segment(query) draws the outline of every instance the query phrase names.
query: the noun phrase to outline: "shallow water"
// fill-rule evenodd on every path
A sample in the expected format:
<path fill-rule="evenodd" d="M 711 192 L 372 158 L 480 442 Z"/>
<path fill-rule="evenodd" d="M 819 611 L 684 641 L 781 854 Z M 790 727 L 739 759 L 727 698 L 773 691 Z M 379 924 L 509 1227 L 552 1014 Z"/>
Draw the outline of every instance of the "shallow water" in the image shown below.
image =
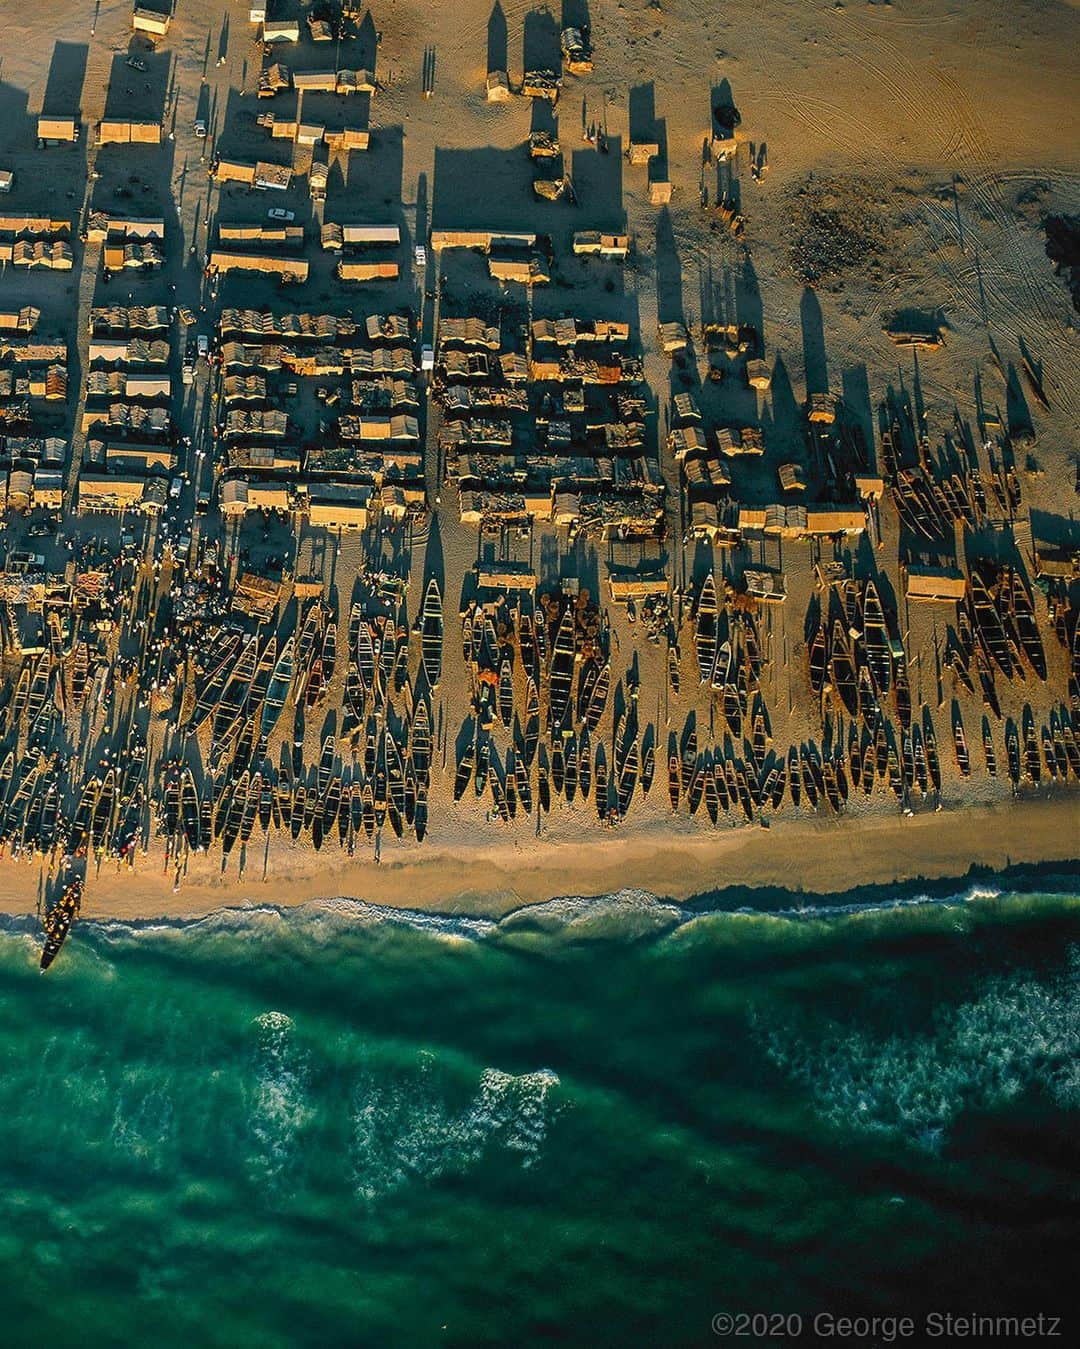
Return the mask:
<path fill-rule="evenodd" d="M 0 933 L 0 1261 L 5 1344 L 529 1344 L 556 1336 L 574 1344 L 710 1344 L 715 1312 L 922 1314 L 928 1310 L 1065 1312 L 1061 1283 L 1077 1241 L 1080 1081 L 1080 898 L 1069 879 L 1042 878 L 1007 890 L 866 895 L 832 910 L 801 910 L 791 897 L 769 896 L 767 908 L 689 913 L 636 893 L 524 911 L 499 922 L 394 914 L 352 902 L 214 916 L 193 924 L 81 924 L 48 978 L 36 974 L 36 937 L 17 920 Z"/>

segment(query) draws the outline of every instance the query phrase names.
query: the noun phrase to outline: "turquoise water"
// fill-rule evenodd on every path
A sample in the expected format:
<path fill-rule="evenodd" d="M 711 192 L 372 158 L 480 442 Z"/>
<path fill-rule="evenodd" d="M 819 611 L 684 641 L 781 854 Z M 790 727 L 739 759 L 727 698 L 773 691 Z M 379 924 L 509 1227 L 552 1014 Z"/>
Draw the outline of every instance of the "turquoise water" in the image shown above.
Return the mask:
<path fill-rule="evenodd" d="M 172 927 L 81 924 L 49 976 L 37 975 L 35 938 L 17 923 L 0 932 L 0 1332 L 6 1345 L 303 1345 L 712 1344 L 715 1312 L 922 1314 L 926 1310 L 1066 1312 L 1061 1282 L 1077 1244 L 1080 1191 L 1080 905 L 1074 881 L 1042 877 L 996 895 L 983 890 L 882 911 L 864 902 L 831 916 L 711 912 L 682 921 L 674 909 L 639 896 L 573 904 L 492 923 L 387 916 L 345 901 L 290 913 L 254 912 Z"/>

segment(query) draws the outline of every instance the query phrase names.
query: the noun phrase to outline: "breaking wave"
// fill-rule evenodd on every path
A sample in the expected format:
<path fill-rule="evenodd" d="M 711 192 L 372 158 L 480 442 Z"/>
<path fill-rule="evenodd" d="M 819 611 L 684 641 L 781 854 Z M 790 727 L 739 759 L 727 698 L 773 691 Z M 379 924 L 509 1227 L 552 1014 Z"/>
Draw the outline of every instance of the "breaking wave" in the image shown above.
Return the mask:
<path fill-rule="evenodd" d="M 411 1070 L 365 1069 L 352 1096 L 350 1141 L 353 1185 L 357 1198 L 369 1205 L 410 1184 L 427 1184 L 447 1175 L 462 1175 L 478 1165 L 492 1148 L 517 1156 L 525 1169 L 539 1157 L 551 1121 L 551 1094 L 560 1081 L 549 1069 L 516 1076 L 493 1068 L 484 1069 L 472 1098 L 463 1108 L 453 1105 L 453 1085 L 444 1079 L 432 1053 L 423 1051 Z"/>
<path fill-rule="evenodd" d="M 964 1109 L 996 1109 L 1035 1089 L 1065 1110 L 1080 1110 L 1080 947 L 1069 950 L 1067 967 L 1059 976 L 1045 980 L 1017 975 L 993 979 L 975 999 L 940 1013 L 932 1033 L 875 1038 L 861 1030 L 834 1026 L 815 1043 L 787 1028 L 754 1024 L 773 1063 L 808 1090 L 817 1113 L 838 1130 L 903 1138 L 923 1150 L 938 1152 Z"/>
<path fill-rule="evenodd" d="M 310 1093 L 310 1067 L 306 1052 L 297 1044 L 293 1020 L 282 1012 L 268 1011 L 255 1018 L 257 1041 L 254 1053 L 254 1085 L 248 1106 L 248 1124 L 253 1147 L 249 1159 L 252 1176 L 274 1189 L 287 1177 L 297 1154 L 300 1134 L 313 1115 Z"/>

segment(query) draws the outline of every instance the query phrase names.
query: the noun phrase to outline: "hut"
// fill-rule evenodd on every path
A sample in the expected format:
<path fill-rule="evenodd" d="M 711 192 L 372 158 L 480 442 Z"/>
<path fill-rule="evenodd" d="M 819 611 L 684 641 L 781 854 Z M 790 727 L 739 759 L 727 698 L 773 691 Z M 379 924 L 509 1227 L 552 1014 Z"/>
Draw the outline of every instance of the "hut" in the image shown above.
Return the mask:
<path fill-rule="evenodd" d="M 134 31 L 143 33 L 153 38 L 163 37 L 167 34 L 170 23 L 170 14 L 152 9 L 136 5 L 132 15 L 132 27 Z"/>

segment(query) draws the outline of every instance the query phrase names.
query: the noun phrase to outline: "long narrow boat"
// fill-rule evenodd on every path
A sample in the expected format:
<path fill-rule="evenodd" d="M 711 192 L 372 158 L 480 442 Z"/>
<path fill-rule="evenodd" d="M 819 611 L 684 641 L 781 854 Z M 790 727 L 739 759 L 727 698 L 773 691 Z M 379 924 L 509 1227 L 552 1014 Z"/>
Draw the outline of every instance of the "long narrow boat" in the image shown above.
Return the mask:
<path fill-rule="evenodd" d="M 118 797 L 115 770 L 110 768 L 105 774 L 98 792 L 91 818 L 89 834 L 89 849 L 108 849 L 115 824 Z"/>
<path fill-rule="evenodd" d="M 375 693 L 375 683 L 376 659 L 370 626 L 365 618 L 359 625 L 357 638 L 356 657 L 357 669 L 366 693 L 370 695 Z"/>
<path fill-rule="evenodd" d="M 792 746 L 788 754 L 788 778 L 793 806 L 798 810 L 801 801 L 802 781 L 801 762 L 797 748 Z"/>
<path fill-rule="evenodd" d="M 607 821 L 609 805 L 609 788 L 606 759 L 599 748 L 594 760 L 594 791 L 595 805 L 598 818 L 602 823 Z"/>
<path fill-rule="evenodd" d="M 195 853 L 199 850 L 201 838 L 200 805 L 198 792 L 190 767 L 185 767 L 181 776 L 180 793 L 180 808 L 181 830 L 190 850 Z"/>
<path fill-rule="evenodd" d="M 831 684 L 846 711 L 853 717 L 858 715 L 857 677 L 853 658 L 842 623 L 837 618 L 833 626 L 829 660 L 829 675 Z"/>
<path fill-rule="evenodd" d="M 295 673 L 294 638 L 290 637 L 278 656 L 270 678 L 263 703 L 259 728 L 259 739 L 264 745 L 276 726 L 286 703 Z"/>
<path fill-rule="evenodd" d="M 230 798 L 222 832 L 222 847 L 224 856 L 228 856 L 239 836 L 246 809 L 249 792 L 249 774 L 246 769 L 234 786 Z"/>
<path fill-rule="evenodd" d="M 550 699 L 549 703 L 550 723 L 553 732 L 558 734 L 561 730 L 569 703 L 574 673 L 575 643 L 575 620 L 573 607 L 568 605 L 562 616 L 553 647 L 550 671 Z"/>
<path fill-rule="evenodd" d="M 45 939 L 40 960 L 40 971 L 45 972 L 55 960 L 80 912 L 83 886 L 82 880 L 76 876 L 65 888 L 60 898 L 47 913 L 44 920 Z"/>
<path fill-rule="evenodd" d="M 514 769 L 517 792 L 523 809 L 526 814 L 531 813 L 532 805 L 532 796 L 528 768 L 520 754 L 515 760 Z"/>
<path fill-rule="evenodd" d="M 247 639 L 238 659 L 226 679 L 221 696 L 213 713 L 212 736 L 213 741 L 221 741 L 238 717 L 247 697 L 258 664 L 258 646 L 257 637 L 253 635 Z"/>
<path fill-rule="evenodd" d="M 712 680 L 717 648 L 717 617 L 718 609 L 715 576 L 710 572 L 705 579 L 697 604 L 695 618 L 695 648 L 701 684 L 708 685 Z"/>
<path fill-rule="evenodd" d="M 215 783 L 213 777 L 208 774 L 204 779 L 202 792 L 200 796 L 199 817 L 199 847 L 205 851 L 209 850 L 213 834 L 213 811 L 215 795 Z"/>
<path fill-rule="evenodd" d="M 385 761 L 389 799 L 400 816 L 404 816 L 404 776 L 402 760 L 396 739 L 388 727 L 385 732 L 384 743 Z"/>
<path fill-rule="evenodd" d="M 593 687 L 584 717 L 584 723 L 591 735 L 595 734 L 605 710 L 609 693 L 611 677 L 611 668 L 609 662 L 605 662 Z"/>
<path fill-rule="evenodd" d="M 580 792 L 583 799 L 587 799 L 591 788 L 592 770 L 592 750 L 590 733 L 586 727 L 582 727 L 578 739 L 578 783 Z"/>
<path fill-rule="evenodd" d="M 240 828 L 240 842 L 246 845 L 250 840 L 257 816 L 262 788 L 262 773 L 257 771 L 254 776 L 250 778 L 244 804 Z"/>
<path fill-rule="evenodd" d="M 67 849 L 69 853 L 78 856 L 85 852 L 100 783 L 100 778 L 93 776 L 85 781 L 69 830 Z"/>
<path fill-rule="evenodd" d="M 410 731 L 410 753 L 418 781 L 425 785 L 429 782 L 432 740 L 431 736 L 430 717 L 426 700 L 420 697 L 414 708 Z"/>
<path fill-rule="evenodd" d="M 527 683 L 526 706 L 526 715 L 524 735 L 524 746 L 526 765 L 531 768 L 536 755 L 540 732 L 540 713 L 539 696 L 535 682 L 530 678 Z"/>
<path fill-rule="evenodd" d="M 974 618 L 988 656 L 998 666 L 1005 678 L 1012 678 L 1013 664 L 1000 614 L 983 580 L 976 571 L 971 571 L 969 581 Z"/>
<path fill-rule="evenodd" d="M 317 771 L 317 794 L 320 799 L 325 795 L 331 777 L 336 751 L 336 743 L 333 735 L 327 735 L 324 740 Z"/>
<path fill-rule="evenodd" d="M 678 697 L 680 693 L 680 687 L 681 681 L 679 651 L 677 646 L 673 645 L 668 647 L 667 658 L 668 679 L 672 696 Z"/>
<path fill-rule="evenodd" d="M 500 717 L 505 727 L 509 727 L 512 721 L 514 700 L 513 693 L 513 674 L 511 662 L 509 657 L 504 657 L 500 664 L 498 682 L 498 702 Z"/>
<path fill-rule="evenodd" d="M 638 777 L 640 762 L 640 753 L 636 737 L 629 744 L 619 777 L 617 794 L 620 816 L 624 819 L 630 808 Z"/>
<path fill-rule="evenodd" d="M 306 785 L 301 782 L 295 785 L 291 807 L 289 829 L 291 837 L 294 841 L 298 840 L 304 829 L 307 791 Z"/>
<path fill-rule="evenodd" d="M 333 679 L 337 657 L 337 625 L 335 621 L 330 621 L 326 626 L 323 638 L 321 650 L 322 672 L 325 685 L 329 685 Z"/>
<path fill-rule="evenodd" d="M 475 748 L 474 743 L 471 738 L 466 744 L 458 763 L 456 771 L 453 795 L 455 801 L 460 801 L 473 777 L 475 762 Z"/>
<path fill-rule="evenodd" d="M 672 811 L 677 812 L 681 793 L 681 764 L 679 754 L 673 751 L 668 754 L 668 792 Z"/>
<path fill-rule="evenodd" d="M 1046 659 L 1031 599 L 1019 571 L 1014 569 L 1011 576 L 1011 611 L 1023 651 L 1039 679 L 1045 681 L 1047 677 Z"/>
<path fill-rule="evenodd" d="M 970 759 L 963 726 L 958 716 L 954 721 L 953 726 L 954 749 L 957 767 L 962 777 L 969 777 L 971 772 Z"/>
<path fill-rule="evenodd" d="M 430 688 L 434 690 L 440 685 L 442 671 L 443 631 L 443 609 L 441 593 L 436 578 L 432 576 L 426 588 L 421 617 L 421 662 Z"/>
<path fill-rule="evenodd" d="M 197 696 L 194 707 L 187 726 L 188 733 L 195 733 L 207 721 L 218 704 L 229 676 L 236 663 L 236 654 L 239 649 L 241 639 L 239 634 L 234 634 L 225 640 L 219 659 Z"/>
<path fill-rule="evenodd" d="M 809 677 L 811 689 L 816 696 L 820 696 L 823 690 L 827 661 L 827 647 L 824 624 L 820 624 L 811 639 L 808 650 L 809 666 Z"/>
<path fill-rule="evenodd" d="M 884 700 L 889 691 L 892 665 L 888 633 L 883 610 L 876 586 L 872 580 L 867 580 L 863 597 L 863 628 L 862 637 L 865 648 L 867 661 L 878 696 Z"/>

